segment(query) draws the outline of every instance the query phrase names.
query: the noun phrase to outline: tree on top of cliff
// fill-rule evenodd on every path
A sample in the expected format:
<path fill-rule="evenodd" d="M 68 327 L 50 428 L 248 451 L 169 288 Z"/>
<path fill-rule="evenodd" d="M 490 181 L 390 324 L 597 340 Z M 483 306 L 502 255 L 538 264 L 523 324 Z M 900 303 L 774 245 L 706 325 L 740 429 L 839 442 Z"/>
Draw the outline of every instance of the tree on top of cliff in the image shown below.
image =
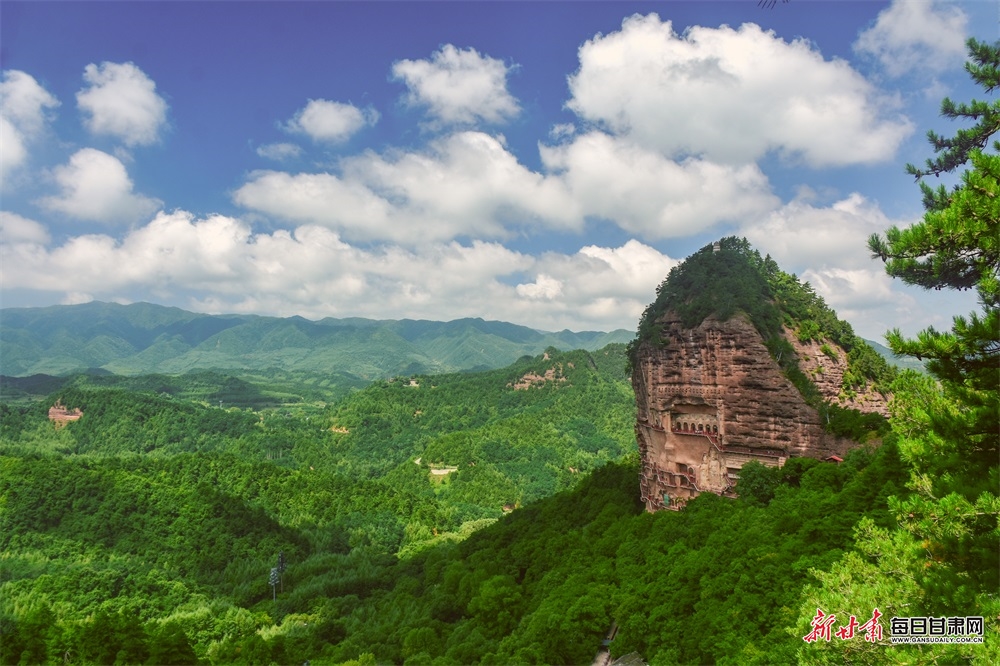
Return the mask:
<path fill-rule="evenodd" d="M 782 321 L 781 313 L 775 306 L 773 292 L 762 268 L 764 261 L 745 239 L 728 236 L 719 242 L 719 252 L 714 251 L 713 245 L 707 245 L 673 268 L 657 289 L 657 298 L 645 311 L 640 322 L 639 338 L 651 337 L 656 321 L 670 310 L 678 315 L 685 327 L 693 328 L 713 314 L 724 322 L 739 312 L 745 312 L 765 339 L 779 334 Z"/>
<path fill-rule="evenodd" d="M 706 245 L 670 271 L 667 277 L 658 287 L 656 300 L 647 307 L 640 320 L 637 343 L 645 340 L 656 341 L 658 334 L 657 320 L 670 311 L 677 315 L 685 327 L 695 327 L 711 315 L 724 321 L 741 312 L 747 315 L 766 342 L 781 337 L 783 325 L 796 331 L 800 341 L 828 339 L 849 352 L 856 347 L 866 347 L 847 322 L 841 321 L 809 284 L 801 282 L 795 275 L 784 272 L 769 255 L 764 257 L 743 238 L 727 237 L 719 240 L 717 252 L 713 244 Z"/>
<path fill-rule="evenodd" d="M 714 244 L 707 245 L 670 270 L 667 278 L 658 286 L 656 300 L 647 307 L 640 320 L 637 337 L 629 346 L 629 361 L 634 368 L 639 346 L 645 343 L 660 344 L 661 318 L 669 312 L 678 317 L 685 328 L 694 328 L 712 315 L 723 322 L 738 314 L 746 316 L 760 334 L 769 350 L 784 372 L 808 402 L 818 409 L 825 409 L 822 397 L 811 380 L 800 370 L 794 350 L 784 334 L 785 327 L 795 332 L 800 342 L 814 340 L 821 342 L 831 341 L 847 352 L 848 368 L 844 375 L 844 390 L 850 392 L 874 383 L 876 389 L 884 392 L 897 373 L 869 345 L 856 336 L 848 323 L 840 320 L 808 283 L 800 282 L 795 275 L 784 272 L 770 256 L 763 257 L 743 238 L 727 237 Z"/>

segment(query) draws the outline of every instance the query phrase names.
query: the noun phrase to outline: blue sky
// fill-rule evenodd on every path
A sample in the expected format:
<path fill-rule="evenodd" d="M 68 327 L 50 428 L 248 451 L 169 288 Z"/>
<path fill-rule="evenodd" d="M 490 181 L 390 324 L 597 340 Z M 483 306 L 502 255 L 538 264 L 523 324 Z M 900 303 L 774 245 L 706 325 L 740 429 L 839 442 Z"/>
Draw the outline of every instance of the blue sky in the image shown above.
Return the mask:
<path fill-rule="evenodd" d="M 150 301 L 198 311 L 344 317 L 507 320 L 545 330 L 632 328 L 669 268 L 700 247 L 724 235 L 742 235 L 816 288 L 864 336 L 877 339 L 891 326 L 914 332 L 975 308 L 972 296 L 921 292 L 889 280 L 864 249 L 867 235 L 920 217 L 920 194 L 902 165 L 930 157 L 926 130 L 954 131 L 937 113 L 944 94 L 962 101 L 976 94 L 963 70 L 965 38 L 998 39 L 996 2 L 813 2 L 797 0 L 765 10 L 753 2 L 308 2 L 5 2 L 0 5 L 0 299 L 4 307 L 104 301 Z"/>

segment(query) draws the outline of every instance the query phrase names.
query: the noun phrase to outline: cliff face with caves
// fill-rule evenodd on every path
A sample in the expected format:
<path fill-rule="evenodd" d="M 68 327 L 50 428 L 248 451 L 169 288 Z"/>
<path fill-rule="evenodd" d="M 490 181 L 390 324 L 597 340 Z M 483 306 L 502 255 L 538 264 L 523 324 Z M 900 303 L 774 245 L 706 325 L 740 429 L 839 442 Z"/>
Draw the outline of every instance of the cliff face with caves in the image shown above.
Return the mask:
<path fill-rule="evenodd" d="M 668 310 L 645 325 L 647 335 L 632 343 L 632 379 L 637 405 L 636 435 L 642 460 L 641 495 L 649 511 L 680 508 L 701 491 L 733 496 L 741 467 L 753 459 L 769 466 L 781 466 L 792 456 L 826 457 L 840 456 L 857 443 L 826 433 L 820 412 L 805 399 L 770 352 L 763 337 L 748 316 L 739 311 L 724 319 L 712 313 L 695 326 L 686 326 L 676 311 Z M 791 330 L 783 326 L 778 334 L 789 343 L 784 348 L 797 357 L 799 368 L 810 377 L 824 400 L 848 408 L 886 413 L 886 398 L 873 389 L 846 394 L 841 387 L 848 357 L 847 351 L 833 343 L 800 342 Z"/>

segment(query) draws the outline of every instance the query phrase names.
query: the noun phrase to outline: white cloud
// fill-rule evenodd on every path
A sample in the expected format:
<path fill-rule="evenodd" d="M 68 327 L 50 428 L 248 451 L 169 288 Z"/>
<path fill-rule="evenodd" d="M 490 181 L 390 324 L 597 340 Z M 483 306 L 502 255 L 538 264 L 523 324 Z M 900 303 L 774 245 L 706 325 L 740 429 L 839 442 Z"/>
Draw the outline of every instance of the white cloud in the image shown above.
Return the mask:
<path fill-rule="evenodd" d="M 7 70 L 4 74 L 0 87 L 0 106 L 3 116 L 28 135 L 34 135 L 41 131 L 48 119 L 48 110 L 57 108 L 61 103 L 47 91 L 29 74 L 16 70 Z"/>
<path fill-rule="evenodd" d="M 446 124 L 471 124 L 481 121 L 495 124 L 504 122 L 517 116 L 521 110 L 517 101 L 507 90 L 507 75 L 511 70 L 500 60 L 479 54 L 475 49 L 459 49 L 447 43 L 428 60 L 401 60 L 393 64 L 392 71 L 393 77 L 404 82 L 410 90 L 405 98 L 407 103 L 414 106 L 424 106 L 436 121 Z"/>
<path fill-rule="evenodd" d="M 296 144 L 286 143 L 274 143 L 265 145 L 259 146 L 256 151 L 259 156 L 276 161 L 282 161 L 299 157 L 302 153 L 302 148 Z"/>
<path fill-rule="evenodd" d="M 583 326 L 595 326 L 604 330 L 615 328 L 633 329 L 646 306 L 655 298 L 655 289 L 677 261 L 634 239 L 617 248 L 586 246 L 573 255 L 549 252 L 539 257 L 534 266 L 535 282 L 519 284 L 516 288 L 522 310 L 541 321 L 552 321 L 553 326 L 579 328 Z"/>
<path fill-rule="evenodd" d="M 61 189 L 60 195 L 42 199 L 38 202 L 48 209 L 60 212 L 77 219 L 109 223 L 134 222 L 149 215 L 162 205 L 161 201 L 133 193 L 133 184 L 123 163 L 114 156 L 92 148 L 86 148 L 78 151 L 70 157 L 68 164 L 56 167 L 53 172 L 53 177 Z"/>
<path fill-rule="evenodd" d="M 290 174 L 272 171 L 258 172 L 234 194 L 234 201 L 239 205 L 300 224 L 313 223 L 336 229 L 350 239 L 385 240 L 410 244 L 446 240 L 461 236 L 506 237 L 513 227 L 545 226 L 550 228 L 577 229 L 582 223 L 579 209 L 560 179 L 543 176 L 522 166 L 499 139 L 479 132 L 459 132 L 433 142 L 424 152 L 395 152 L 384 156 L 369 152 L 342 160 L 342 174 Z"/>
<path fill-rule="evenodd" d="M 770 254 L 784 269 L 799 271 L 809 267 L 816 269 L 836 268 L 841 269 L 855 269 L 871 267 L 870 253 L 867 248 L 867 239 L 873 233 L 881 233 L 894 224 L 907 225 L 906 221 L 892 221 L 884 214 L 876 203 L 857 193 L 853 194 L 826 207 L 817 207 L 801 199 L 794 200 L 769 214 L 743 226 L 738 233 L 744 236 L 762 253 Z"/>
<path fill-rule="evenodd" d="M 362 110 L 352 105 L 317 98 L 308 102 L 285 126 L 286 131 L 306 134 L 316 141 L 337 143 L 345 141 L 366 126 L 372 126 L 379 120 L 379 114 L 372 106 Z"/>
<path fill-rule="evenodd" d="M 5 173 L 24 162 L 28 154 L 24 135 L 5 117 L 0 116 L 0 178 L 6 182 Z"/>
<path fill-rule="evenodd" d="M 50 117 L 50 110 L 57 108 L 61 103 L 47 91 L 30 75 L 18 70 L 8 70 L 3 73 L 3 78 L 0 82 L 0 172 L 4 173 L 24 162 L 28 155 L 28 143 L 42 132 Z"/>
<path fill-rule="evenodd" d="M 68 292 L 61 301 L 61 305 L 75 305 L 88 303 L 94 300 L 93 295 L 81 292 Z"/>
<path fill-rule="evenodd" d="M 943 295 L 910 287 L 886 275 L 882 262 L 872 259 L 867 248 L 867 238 L 873 233 L 882 233 L 890 226 L 907 227 L 914 220 L 890 219 L 875 202 L 857 193 L 852 194 L 827 206 L 814 205 L 803 198 L 792 201 L 768 215 L 743 225 L 736 233 L 745 237 L 763 254 L 770 254 L 783 270 L 797 274 L 801 280 L 809 282 L 842 319 L 849 321 L 857 333 L 870 339 L 880 340 L 887 329 L 899 327 L 910 336 L 929 325 L 949 328 L 951 315 L 974 310 L 974 298 L 954 293 Z"/>
<path fill-rule="evenodd" d="M 893 304 L 900 296 L 893 291 L 891 279 L 877 265 L 869 268 L 847 269 L 840 268 L 808 269 L 802 274 L 802 279 L 812 284 L 818 293 L 822 295 L 829 305 L 841 313 L 840 317 L 860 316 L 863 311 L 872 308 L 883 308 Z M 907 305 L 913 307 L 913 298 L 907 298 Z"/>
<path fill-rule="evenodd" d="M 862 32 L 853 46 L 856 52 L 873 56 L 877 59 L 889 75 L 898 77 L 909 72 L 922 73 L 943 71 L 955 67 L 960 67 L 966 55 L 967 22 L 968 18 L 961 9 L 953 5 L 931 0 L 895 0 L 890 6 L 879 14 L 873 26 Z"/>
<path fill-rule="evenodd" d="M 120 243 L 108 235 L 87 235 L 72 237 L 62 245 L 36 257 L 24 265 L 12 264 L 13 271 L 7 271 L 11 287 L 31 287 L 47 290 L 61 291 L 70 286 L 75 290 L 107 295 L 117 290 L 137 286 L 151 287 L 159 293 L 165 293 L 175 285 L 206 283 L 223 278 L 238 280 L 241 276 L 241 257 L 236 250 L 250 238 L 249 230 L 230 218 L 215 217 L 195 223 L 187 213 L 160 214 L 152 222 L 131 232 Z"/>
<path fill-rule="evenodd" d="M 515 289 L 516 293 L 520 296 L 531 299 L 539 299 L 552 300 L 562 294 L 563 282 L 540 272 L 534 282 L 518 284 Z"/>
<path fill-rule="evenodd" d="M 704 231 L 721 222 L 756 216 L 775 208 L 780 201 L 770 192 L 769 181 L 756 165 L 730 166 L 693 158 L 677 163 L 629 141 L 598 132 L 590 132 L 562 145 L 540 148 L 543 164 L 562 178 L 585 215 L 610 219 L 626 231 L 655 239 L 691 235 Z"/>
<path fill-rule="evenodd" d="M 601 270 L 609 270 L 615 274 L 615 285 L 600 286 L 600 282 L 592 283 L 590 290 L 602 289 L 606 293 L 639 298 L 651 302 L 655 295 L 655 289 L 666 276 L 671 268 L 680 262 L 675 260 L 651 247 L 633 239 L 627 242 L 619 248 L 607 248 L 596 246 L 586 246 L 579 251 L 580 256 L 604 263 L 608 268 Z M 602 271 L 589 271 L 584 273 L 593 280 Z M 606 292 L 609 288 L 617 291 Z"/>
<path fill-rule="evenodd" d="M 826 61 L 805 39 L 788 43 L 751 23 L 737 29 L 693 27 L 679 37 L 670 23 L 653 14 L 626 18 L 620 31 L 588 40 L 579 50 L 580 69 L 568 79 L 572 96 L 567 106 L 583 119 L 671 156 L 701 155 L 716 162 L 747 163 L 772 151 L 815 167 L 881 162 L 891 158 L 903 139 L 913 131 L 910 121 L 894 114 L 875 88 L 843 60 Z"/>
<path fill-rule="evenodd" d="M 762 215 L 780 205 L 763 173 L 755 165 L 729 166 L 691 158 L 679 164 L 625 140 L 594 131 L 574 138 L 567 144 L 539 147 L 547 174 L 524 168 L 499 138 L 468 130 L 440 138 L 421 151 L 394 151 L 380 156 L 372 151 L 340 160 L 340 173 L 292 174 L 274 171 L 256 172 L 234 194 L 234 201 L 243 207 L 299 224 L 319 224 L 337 230 L 352 240 L 378 240 L 412 244 L 463 237 L 504 238 L 519 230 L 550 229 L 579 232 L 588 217 L 607 219 L 631 233 L 654 239 L 692 235 L 722 222 Z"/>
<path fill-rule="evenodd" d="M 339 311 L 384 316 L 386 307 L 405 314 L 472 302 L 477 289 L 506 288 L 495 281 L 496 276 L 530 267 L 531 260 L 496 244 L 476 242 L 466 246 L 455 243 L 428 246 L 420 254 L 394 247 L 364 251 L 346 244 L 333 231 L 317 226 L 301 226 L 293 232 L 280 229 L 270 234 L 254 234 L 246 223 L 220 215 L 198 220 L 188 212 L 159 213 L 151 223 L 130 232 L 120 241 L 105 235 L 74 236 L 59 247 L 12 262 L 4 268 L 11 287 L 62 291 L 68 284 L 77 291 L 101 294 L 136 288 L 153 290 L 165 295 L 188 291 L 234 306 L 248 297 L 260 304 L 259 310 L 285 314 L 334 313 Z"/>
<path fill-rule="evenodd" d="M 75 236 L 50 249 L 36 243 L 45 239 L 34 226 L 19 235 L 4 233 L 0 238 L 4 261 L 4 288 L 61 292 L 67 302 L 92 297 L 110 301 L 137 294 L 182 303 L 195 309 L 222 312 L 254 312 L 280 315 L 398 317 L 444 320 L 473 316 L 510 321 L 553 330 L 584 327 L 605 330 L 620 327 L 631 328 L 674 261 L 635 240 L 618 248 L 586 247 L 574 254 L 548 253 L 538 258 L 484 241 L 431 243 L 415 249 L 387 246 L 364 249 L 347 244 L 334 231 L 315 225 L 255 234 L 245 222 L 220 215 L 200 219 L 183 211 L 158 214 L 150 223 L 127 232 L 121 240 L 105 235 Z M 523 287 L 509 284 L 514 276 L 525 276 Z"/>
<path fill-rule="evenodd" d="M 951 326 L 951 314 L 962 311 L 953 295 L 950 303 L 934 303 L 935 298 L 892 279 L 885 273 L 881 263 L 873 263 L 867 268 L 846 269 L 840 268 L 806 269 L 800 277 L 811 284 L 840 318 L 850 322 L 855 332 L 863 337 L 884 343 L 884 335 L 889 329 L 900 328 L 909 336 L 931 325 L 945 329 Z M 964 300 L 960 295 L 958 301 Z"/>
<path fill-rule="evenodd" d="M 22 244 L 45 245 L 52 239 L 44 225 L 9 211 L 0 211 L 0 237 L 5 244 Z"/>
<path fill-rule="evenodd" d="M 313 174 L 291 174 L 273 171 L 259 171 L 251 174 L 249 181 L 234 192 L 233 200 L 238 205 L 299 224 L 318 224 L 343 231 L 350 237 L 377 238 L 396 235 L 390 223 L 391 206 L 361 184 L 347 182 L 335 175 L 325 173 Z"/>
<path fill-rule="evenodd" d="M 163 98 L 156 93 L 156 84 L 145 73 L 132 63 L 117 63 L 105 62 L 100 65 L 90 64 L 85 67 L 84 78 L 87 86 L 76 94 L 78 106 L 85 115 L 84 124 L 91 133 L 101 135 L 110 135 L 123 141 L 127 146 L 150 145 L 159 141 L 159 133 L 166 123 L 167 104 Z"/>

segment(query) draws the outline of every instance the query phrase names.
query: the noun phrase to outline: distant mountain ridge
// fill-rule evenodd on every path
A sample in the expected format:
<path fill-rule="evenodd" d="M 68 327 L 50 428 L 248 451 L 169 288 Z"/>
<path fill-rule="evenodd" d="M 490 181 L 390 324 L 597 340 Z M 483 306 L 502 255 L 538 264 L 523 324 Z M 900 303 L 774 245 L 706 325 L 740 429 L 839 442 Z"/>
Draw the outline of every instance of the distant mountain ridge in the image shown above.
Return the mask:
<path fill-rule="evenodd" d="M 315 322 L 299 316 L 285 318 L 254 315 L 207 315 L 149 303 L 121 304 L 93 302 L 79 305 L 0 309 L 0 375 L 17 376 L 40 374 L 60 375 L 95 368 L 126 375 L 152 373 L 176 374 L 205 369 L 261 369 L 272 368 L 349 373 L 368 380 L 403 374 L 429 374 L 504 367 L 524 355 L 537 355 L 547 348 L 596 350 L 609 344 L 629 342 L 635 335 L 630 331 L 545 332 L 509 323 L 468 318 L 444 322 L 417 320 L 324 319 Z"/>

